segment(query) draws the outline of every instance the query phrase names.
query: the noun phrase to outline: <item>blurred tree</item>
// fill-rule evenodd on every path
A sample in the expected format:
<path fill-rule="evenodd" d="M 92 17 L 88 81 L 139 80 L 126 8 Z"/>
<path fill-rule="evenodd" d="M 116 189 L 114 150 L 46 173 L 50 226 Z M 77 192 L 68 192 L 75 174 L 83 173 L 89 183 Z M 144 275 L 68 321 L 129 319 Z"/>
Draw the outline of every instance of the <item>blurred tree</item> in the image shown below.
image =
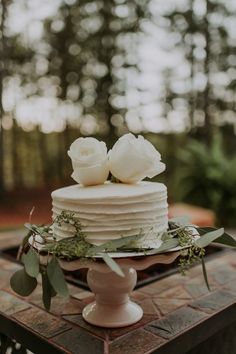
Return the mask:
<path fill-rule="evenodd" d="M 235 226 L 236 222 L 235 216 L 236 214 L 236 206 L 235 202 L 236 194 L 235 184 L 236 178 L 236 156 L 228 157 L 224 149 L 222 137 L 218 132 L 213 138 L 209 146 L 201 142 L 194 140 L 189 140 L 184 148 L 178 152 L 178 158 L 181 165 L 178 178 L 178 192 L 180 200 L 214 210 L 217 217 L 217 221 L 219 225 L 231 225 Z"/>
<path fill-rule="evenodd" d="M 195 136 L 210 141 L 214 127 L 225 121 L 233 123 L 235 119 L 236 57 L 234 50 L 235 36 L 230 29 L 236 14 L 228 2 L 217 0 L 189 0 L 164 2 L 156 0 L 143 1 L 139 0 L 61 0 L 59 8 L 51 17 L 44 21 L 44 34 L 34 42 L 30 36 L 31 26 L 26 24 L 22 33 L 14 35 L 9 26 L 9 8 L 14 4 L 18 4 L 18 0 L 0 0 L 1 11 L 0 56 L 0 126 L 11 118 L 11 130 L 8 135 L 7 154 L 9 162 L 7 166 L 15 180 L 15 186 L 24 186 L 44 184 L 67 183 L 70 166 L 66 154 L 67 147 L 79 135 L 94 135 L 107 141 L 109 147 L 118 135 L 127 130 L 126 124 L 135 131 L 152 129 L 152 122 L 160 120 L 156 130 L 182 130 L 184 126 L 196 132 Z M 22 99 L 29 107 L 31 100 L 54 102 L 45 111 L 50 119 L 59 123 L 54 125 L 57 132 L 47 135 L 42 133 L 42 125 L 37 126 L 41 118 L 45 122 L 44 106 L 36 112 L 32 109 L 32 116 L 25 119 L 31 122 L 21 126 L 28 131 L 35 126 L 35 130 L 30 133 L 23 131 L 16 121 L 12 124 L 16 102 L 12 110 L 3 106 L 2 95 L 10 88 L 13 92 L 18 85 Z M 168 156 L 176 156 L 176 146 L 185 142 L 171 135 L 165 146 Z M 6 154 L 3 154 L 3 129 L 0 129 L 0 185 L 3 186 L 3 164 Z M 159 58 L 160 44 L 164 44 L 168 56 Z M 31 13 L 29 0 L 20 0 L 21 6 Z M 176 160 L 172 158 L 170 165 L 170 171 L 175 169 Z M 180 60 L 170 66 L 169 57 Z M 150 32 L 153 38 L 145 46 Z M 26 177 L 25 166 L 32 172 Z M 149 119 L 150 125 L 143 124 Z M 149 68 L 148 59 L 152 62 Z M 154 75 L 158 70 L 158 77 Z M 36 1 L 38 7 L 40 2 Z"/>
<path fill-rule="evenodd" d="M 13 2 L 12 0 L 0 0 L 0 194 L 3 194 L 6 188 L 4 179 L 5 173 L 5 158 L 8 154 L 5 153 L 6 146 L 4 142 L 4 121 L 7 121 L 12 118 L 13 112 L 8 111 L 4 108 L 3 99 L 4 93 L 13 78 L 19 79 L 23 90 L 23 86 L 34 80 L 33 73 L 34 72 L 32 62 L 35 52 L 23 42 L 21 33 L 17 35 L 10 32 L 9 29 L 9 10 Z M 20 165 L 19 157 L 20 153 L 18 143 L 18 139 L 20 132 L 15 121 L 14 120 L 12 132 L 13 137 L 11 147 L 14 174 L 15 178 L 15 183 L 18 187 L 21 185 L 22 177 L 22 169 Z"/>
<path fill-rule="evenodd" d="M 2 99 L 3 97 L 3 81 L 6 74 L 6 48 L 5 31 L 4 31 L 7 6 L 6 4 L 7 0 L 1 0 L 0 5 L 1 6 L 0 11 L 1 16 L 0 19 L 0 199 L 5 189 L 4 176 L 4 167 L 3 163 L 4 155 L 4 141 L 3 120 L 3 116 L 4 112 Z"/>
<path fill-rule="evenodd" d="M 58 97 L 78 105 L 81 109 L 82 113 L 81 127 L 83 127 L 83 119 L 86 119 L 88 134 L 101 134 L 109 137 L 108 144 L 113 142 L 117 134 L 117 128 L 122 122 L 120 114 L 125 112 L 125 94 L 127 89 L 126 72 L 130 67 L 136 67 L 135 58 L 129 50 L 137 37 L 139 29 L 139 22 L 142 17 L 144 4 L 137 0 L 127 0 L 123 1 L 113 0 L 108 2 L 104 0 L 95 1 L 82 0 L 78 1 L 63 1 L 57 15 L 45 24 L 45 41 L 50 44 L 50 51 L 48 56 L 49 68 L 47 75 L 58 78 Z"/>
<path fill-rule="evenodd" d="M 235 109 L 235 99 L 234 92 L 236 80 L 236 58 L 234 50 L 234 38 L 230 30 L 231 22 L 236 15 L 235 11 L 232 10 L 229 3 L 218 0 L 203 0 L 200 2 L 196 0 L 188 0 L 182 8 L 177 4 L 164 14 L 164 17 L 170 21 L 167 31 L 176 36 L 175 45 L 181 49 L 185 56 L 186 62 L 186 68 L 189 68 L 190 75 L 184 78 L 185 88 L 182 93 L 175 88 L 173 84 L 174 79 L 173 72 L 169 71 L 171 75 L 169 80 L 165 79 L 166 85 L 169 84 L 167 89 L 168 95 L 166 101 L 172 109 L 177 97 L 184 99 L 188 108 L 190 127 L 193 129 L 199 126 L 203 126 L 202 133 L 203 139 L 209 144 L 212 139 L 213 131 L 217 125 L 222 125 L 231 115 L 231 120 L 236 119 L 234 111 Z M 168 71 L 164 71 L 167 76 Z"/>

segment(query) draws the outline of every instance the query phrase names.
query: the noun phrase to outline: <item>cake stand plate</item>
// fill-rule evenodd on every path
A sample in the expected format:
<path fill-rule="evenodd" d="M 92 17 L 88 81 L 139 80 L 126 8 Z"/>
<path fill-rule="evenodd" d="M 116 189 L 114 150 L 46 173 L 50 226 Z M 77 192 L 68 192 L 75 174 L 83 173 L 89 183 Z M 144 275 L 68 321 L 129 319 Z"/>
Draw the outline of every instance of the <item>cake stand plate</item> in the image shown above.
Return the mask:
<path fill-rule="evenodd" d="M 143 270 L 155 264 L 169 264 L 176 260 L 180 253 L 182 247 L 169 250 L 165 253 L 153 254 L 130 252 L 128 255 L 126 252 L 120 253 L 110 253 L 111 257 L 115 258 L 125 276 L 120 276 L 111 270 L 101 258 L 101 254 L 96 255 L 95 260 L 88 259 L 69 261 L 59 259 L 61 268 L 68 271 L 74 271 L 83 268 L 88 268 L 87 279 L 88 284 L 91 290 L 95 295 L 95 301 L 85 307 L 82 313 L 83 318 L 89 323 L 97 326 L 109 328 L 117 328 L 131 325 L 139 321 L 143 315 L 143 311 L 141 307 L 130 299 L 130 294 L 136 285 L 137 279 L 137 274 L 136 270 Z M 42 247 L 38 242 L 34 242 L 32 237 L 28 242 L 40 251 Z M 48 256 L 40 255 L 40 262 L 43 264 L 48 262 Z"/>
<path fill-rule="evenodd" d="M 72 271 L 84 268 L 89 268 L 87 278 L 88 284 L 90 288 L 95 295 L 95 301 L 85 307 L 82 314 L 84 319 L 89 323 L 100 327 L 115 328 L 123 327 L 131 325 L 139 321 L 143 315 L 143 310 L 139 305 L 131 301 L 129 296 L 136 284 L 137 278 L 137 274 L 136 270 L 142 270 L 154 264 L 170 264 L 179 256 L 180 252 L 172 252 L 170 253 L 131 258 L 122 258 L 116 259 L 116 261 L 122 269 L 125 277 L 122 277 L 113 272 L 103 261 L 82 261 L 78 260 L 69 262 L 60 260 L 60 264 L 62 268 L 68 271 Z"/>

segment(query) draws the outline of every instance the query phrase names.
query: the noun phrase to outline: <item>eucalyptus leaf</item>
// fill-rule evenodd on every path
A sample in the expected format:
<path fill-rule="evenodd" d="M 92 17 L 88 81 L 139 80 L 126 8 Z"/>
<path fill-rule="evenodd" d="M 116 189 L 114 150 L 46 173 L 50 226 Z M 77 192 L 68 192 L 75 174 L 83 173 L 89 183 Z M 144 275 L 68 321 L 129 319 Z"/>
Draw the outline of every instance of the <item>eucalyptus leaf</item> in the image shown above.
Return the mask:
<path fill-rule="evenodd" d="M 26 223 L 23 225 L 34 234 L 38 234 L 42 236 L 46 235 L 49 236 L 51 235 L 48 232 L 50 228 L 51 225 L 45 226 L 44 225 L 38 226 L 34 224 Z"/>
<path fill-rule="evenodd" d="M 218 243 L 226 246 L 232 247 L 236 247 L 236 241 L 233 237 L 226 233 L 224 233 L 224 234 L 215 240 L 214 243 Z"/>
<path fill-rule="evenodd" d="M 173 239 L 169 239 L 163 242 L 160 247 L 156 249 L 157 253 L 164 252 L 176 247 L 179 246 L 179 242 L 178 238 L 171 238 Z"/>
<path fill-rule="evenodd" d="M 203 248 L 207 246 L 218 238 L 224 234 L 224 228 L 220 228 L 222 229 L 216 229 L 218 230 L 211 231 L 203 235 L 198 239 L 194 242 L 197 247 Z"/>
<path fill-rule="evenodd" d="M 22 261 L 24 264 L 26 273 L 30 276 L 36 278 L 38 278 L 37 277 L 39 273 L 39 261 L 37 252 L 33 249 L 31 247 L 27 253 L 22 255 Z"/>
<path fill-rule="evenodd" d="M 95 255 L 104 251 L 107 250 L 115 251 L 120 249 L 125 246 L 129 246 L 131 242 L 132 243 L 136 241 L 144 235 L 142 234 L 137 234 L 139 235 L 134 235 L 121 238 L 120 239 L 112 240 L 101 245 L 91 247 L 88 251 L 88 255 L 90 256 Z"/>
<path fill-rule="evenodd" d="M 18 262 L 21 259 L 24 252 L 27 247 L 29 242 L 29 238 L 31 237 L 32 233 L 31 231 L 28 231 L 27 235 L 23 238 L 22 243 L 19 248 L 18 250 L 17 257 Z"/>
<path fill-rule="evenodd" d="M 208 279 L 207 272 L 205 264 L 204 257 L 201 258 L 202 265 L 202 269 L 205 282 L 207 287 L 209 291 L 211 291 Z"/>
<path fill-rule="evenodd" d="M 43 227 L 38 226 L 34 224 L 26 223 L 24 224 L 25 228 L 26 228 L 32 232 L 35 233 L 41 233 L 41 232 L 43 229 Z"/>
<path fill-rule="evenodd" d="M 204 227 L 196 227 L 196 228 L 200 235 L 203 235 L 209 232 L 217 230 L 217 228 L 208 226 Z"/>
<path fill-rule="evenodd" d="M 225 232 L 224 233 L 224 234 L 215 240 L 214 243 L 218 243 L 227 246 L 232 247 L 236 247 L 236 241 L 232 236 Z M 206 233 L 207 232 L 217 230 L 214 228 L 210 227 L 207 227 L 203 228 L 199 228 L 197 229 L 200 235 L 202 235 Z"/>
<path fill-rule="evenodd" d="M 20 269 L 22 270 L 19 270 L 13 274 L 10 280 L 10 284 L 12 288 L 15 292 L 21 296 L 27 296 L 31 294 L 36 287 L 37 285 L 37 281 L 34 277 L 30 277 L 26 272 L 25 269 Z"/>
<path fill-rule="evenodd" d="M 46 272 L 45 272 L 43 273 L 42 274 L 42 288 L 43 292 L 42 293 L 42 298 L 45 309 L 49 311 L 50 310 L 51 302 L 51 298 L 56 294 L 54 290 L 51 285 Z"/>
<path fill-rule="evenodd" d="M 29 223 L 26 223 L 24 224 L 25 228 L 26 228 L 31 231 L 34 231 L 33 226 L 33 225 Z"/>
<path fill-rule="evenodd" d="M 32 232 L 30 230 L 29 230 L 27 234 L 23 239 L 22 244 L 22 249 L 23 249 L 27 246 L 30 236 L 31 238 Z"/>
<path fill-rule="evenodd" d="M 191 224 L 190 221 L 189 217 L 187 216 L 179 216 L 169 219 L 169 223 L 173 223 L 178 225 L 182 227 L 189 226 Z"/>
<path fill-rule="evenodd" d="M 54 255 L 51 260 L 47 266 L 47 270 L 46 270 L 49 281 L 55 291 L 55 292 L 64 297 L 70 296 L 69 295 L 69 293 L 66 281 L 65 280 L 64 275 L 62 271 L 58 261 L 56 257 Z"/>
<path fill-rule="evenodd" d="M 104 253 L 102 256 L 102 257 L 104 261 L 112 271 L 113 271 L 118 275 L 122 277 L 124 277 L 125 276 L 122 270 L 119 265 L 115 262 L 113 258 L 111 258 L 108 254 Z"/>

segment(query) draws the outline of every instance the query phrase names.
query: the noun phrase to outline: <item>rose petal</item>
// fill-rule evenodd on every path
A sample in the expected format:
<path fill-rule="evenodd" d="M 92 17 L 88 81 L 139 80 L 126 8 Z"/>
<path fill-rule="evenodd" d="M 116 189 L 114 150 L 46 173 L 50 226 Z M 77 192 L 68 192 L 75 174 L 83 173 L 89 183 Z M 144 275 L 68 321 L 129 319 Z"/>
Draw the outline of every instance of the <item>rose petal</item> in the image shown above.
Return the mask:
<path fill-rule="evenodd" d="M 109 172 L 108 167 L 107 152 L 107 148 L 105 143 L 98 140 L 94 138 L 89 137 L 87 138 L 77 138 L 71 145 L 68 154 L 71 159 L 74 172 L 73 171 L 72 177 L 75 181 L 84 185 L 93 185 L 100 184 L 104 183 L 108 176 Z"/>
<path fill-rule="evenodd" d="M 151 178 L 165 170 L 165 165 L 161 161 L 161 155 L 150 142 L 145 139 L 141 136 L 137 138 L 133 135 L 129 133 L 121 137 L 115 144 L 108 154 L 109 163 L 109 167 L 112 174 L 121 181 L 125 183 L 134 183 L 138 182 L 147 177 Z"/>
<path fill-rule="evenodd" d="M 95 185 L 103 184 L 107 179 L 109 172 L 109 170 L 107 160 L 103 163 L 88 167 L 81 167 L 77 169 L 75 169 L 72 175 L 72 177 L 75 181 L 84 185 L 84 186 Z"/>
<path fill-rule="evenodd" d="M 163 162 L 159 161 L 158 163 L 159 164 L 155 166 L 154 169 L 149 171 L 147 175 L 147 177 L 152 178 L 157 175 L 163 172 L 164 170 L 165 172 L 166 166 Z"/>

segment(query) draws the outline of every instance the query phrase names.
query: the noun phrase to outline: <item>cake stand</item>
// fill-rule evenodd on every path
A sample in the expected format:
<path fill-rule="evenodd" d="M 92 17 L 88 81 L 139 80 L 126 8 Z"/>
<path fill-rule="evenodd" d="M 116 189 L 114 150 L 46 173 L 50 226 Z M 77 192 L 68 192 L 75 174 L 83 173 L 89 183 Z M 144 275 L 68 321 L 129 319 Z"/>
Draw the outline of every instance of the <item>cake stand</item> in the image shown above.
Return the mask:
<path fill-rule="evenodd" d="M 122 258 L 116 258 L 116 261 L 119 265 L 124 273 L 124 277 L 119 276 L 108 267 L 104 262 L 99 260 L 93 261 L 82 261 L 78 260 L 69 262 L 60 260 L 60 264 L 63 269 L 68 271 L 72 271 L 84 268 L 88 268 L 87 282 L 90 288 L 95 295 L 95 301 L 85 307 L 82 314 L 83 318 L 90 324 L 102 327 L 113 328 L 123 327 L 131 325 L 139 321 L 143 315 L 143 310 L 139 305 L 131 301 L 129 296 L 136 284 L 137 278 L 136 270 L 143 270 L 154 264 L 170 264 L 181 254 L 177 251 L 162 254 L 150 255 Z"/>

